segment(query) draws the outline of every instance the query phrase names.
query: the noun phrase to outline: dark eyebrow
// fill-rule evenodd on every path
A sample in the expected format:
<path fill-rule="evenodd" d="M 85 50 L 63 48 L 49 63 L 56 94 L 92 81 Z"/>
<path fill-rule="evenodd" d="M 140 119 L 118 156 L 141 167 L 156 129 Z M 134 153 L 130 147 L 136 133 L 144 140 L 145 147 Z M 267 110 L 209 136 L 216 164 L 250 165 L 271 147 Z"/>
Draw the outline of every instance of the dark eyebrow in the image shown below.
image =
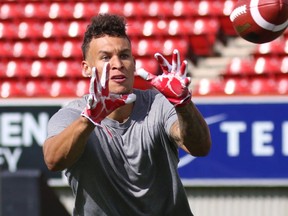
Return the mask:
<path fill-rule="evenodd" d="M 122 53 L 131 52 L 131 49 L 130 48 L 126 48 L 122 50 L 121 49 L 119 53 L 121 54 Z M 109 51 L 100 50 L 98 53 L 99 54 L 111 54 L 111 52 Z"/>
<path fill-rule="evenodd" d="M 108 54 L 112 52 L 104 51 L 101 50 L 97 53 L 100 54 Z"/>
<path fill-rule="evenodd" d="M 121 50 L 121 52 L 130 52 L 131 50 L 132 49 L 129 48 Z"/>

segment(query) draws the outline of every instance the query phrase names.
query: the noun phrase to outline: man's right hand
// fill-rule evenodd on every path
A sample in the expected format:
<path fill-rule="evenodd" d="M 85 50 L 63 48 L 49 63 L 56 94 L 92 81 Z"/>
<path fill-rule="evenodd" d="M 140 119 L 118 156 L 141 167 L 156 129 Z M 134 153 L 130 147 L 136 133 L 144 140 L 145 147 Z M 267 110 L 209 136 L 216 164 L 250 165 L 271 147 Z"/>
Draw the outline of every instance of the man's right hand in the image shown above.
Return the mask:
<path fill-rule="evenodd" d="M 133 94 L 127 94 L 123 95 L 115 94 L 110 93 L 108 85 L 109 83 L 109 75 L 110 65 L 107 63 L 105 63 L 102 73 L 101 79 L 100 81 L 97 70 L 94 66 L 92 69 L 92 76 L 90 82 L 89 94 L 86 107 L 81 114 L 83 116 L 90 120 L 94 125 L 100 125 L 99 123 L 108 115 L 116 109 L 121 106 L 134 102 L 136 99 L 136 95 L 132 93 Z"/>

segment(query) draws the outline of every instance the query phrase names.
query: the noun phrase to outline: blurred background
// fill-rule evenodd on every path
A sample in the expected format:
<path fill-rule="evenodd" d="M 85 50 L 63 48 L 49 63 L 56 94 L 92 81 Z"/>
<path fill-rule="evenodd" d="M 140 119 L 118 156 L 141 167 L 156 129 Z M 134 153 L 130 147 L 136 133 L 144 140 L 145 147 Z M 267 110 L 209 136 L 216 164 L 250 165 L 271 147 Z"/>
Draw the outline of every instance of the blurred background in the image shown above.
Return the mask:
<path fill-rule="evenodd" d="M 213 145 L 210 155 L 204 158 L 194 158 L 180 151 L 179 173 L 185 186 L 192 210 L 196 216 L 232 216 L 244 215 L 263 216 L 267 215 L 287 216 L 288 208 L 288 130 L 288 31 L 272 42 L 263 44 L 253 44 L 237 36 L 229 17 L 237 1 L 233 0 L 190 0 L 174 1 L 170 0 L 112 1 L 19 0 L 0 0 L 0 156 L 1 178 L 0 208 L 2 216 L 71 215 L 73 207 L 73 198 L 64 176 L 61 172 L 51 173 L 45 167 L 41 148 L 46 136 L 47 124 L 50 117 L 68 101 L 87 93 L 89 81 L 81 76 L 81 42 L 87 25 L 93 15 L 106 12 L 124 15 L 127 20 L 127 31 L 131 39 L 137 68 L 143 68 L 155 74 L 160 74 L 159 66 L 153 56 L 157 51 L 169 57 L 174 48 L 178 49 L 182 57 L 188 60 L 189 75 L 192 79 L 191 88 L 193 95 L 193 100 L 204 116 L 210 128 Z M 151 87 L 135 75 L 135 88 L 145 89 Z"/>

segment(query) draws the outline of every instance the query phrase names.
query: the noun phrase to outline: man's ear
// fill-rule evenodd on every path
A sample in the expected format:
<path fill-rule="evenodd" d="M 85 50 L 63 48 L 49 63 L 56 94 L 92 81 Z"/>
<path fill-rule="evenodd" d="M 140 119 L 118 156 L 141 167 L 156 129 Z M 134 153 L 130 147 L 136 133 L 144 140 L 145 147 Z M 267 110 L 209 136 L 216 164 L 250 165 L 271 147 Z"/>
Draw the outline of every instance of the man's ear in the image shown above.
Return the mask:
<path fill-rule="evenodd" d="M 87 61 L 82 61 L 82 75 L 85 77 L 91 77 L 91 72 L 92 74 L 91 68 L 91 66 L 90 68 Z"/>

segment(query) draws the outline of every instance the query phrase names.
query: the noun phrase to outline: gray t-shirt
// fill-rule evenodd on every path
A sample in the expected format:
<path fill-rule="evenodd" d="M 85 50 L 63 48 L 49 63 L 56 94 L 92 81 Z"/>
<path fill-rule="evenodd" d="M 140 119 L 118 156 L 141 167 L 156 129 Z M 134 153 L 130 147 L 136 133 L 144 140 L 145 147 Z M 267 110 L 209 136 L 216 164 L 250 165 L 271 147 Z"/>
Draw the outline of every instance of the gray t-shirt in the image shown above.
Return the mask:
<path fill-rule="evenodd" d="M 122 123 L 106 118 L 101 123 L 102 127 L 97 126 L 94 131 L 89 137 L 84 153 L 74 165 L 66 170 L 68 181 L 76 198 L 74 211 L 73 215 L 90 216 L 185 216 L 192 215 L 185 192 L 177 172 L 178 156 L 177 146 L 170 140 L 168 135 L 171 126 L 177 118 L 175 110 L 166 98 L 161 94 L 153 90 L 144 91 L 138 90 L 133 90 L 137 97 L 131 116 L 126 122 Z M 86 104 L 86 97 L 72 102 L 60 110 L 50 119 L 48 127 L 48 137 L 57 134 L 79 117 Z"/>

